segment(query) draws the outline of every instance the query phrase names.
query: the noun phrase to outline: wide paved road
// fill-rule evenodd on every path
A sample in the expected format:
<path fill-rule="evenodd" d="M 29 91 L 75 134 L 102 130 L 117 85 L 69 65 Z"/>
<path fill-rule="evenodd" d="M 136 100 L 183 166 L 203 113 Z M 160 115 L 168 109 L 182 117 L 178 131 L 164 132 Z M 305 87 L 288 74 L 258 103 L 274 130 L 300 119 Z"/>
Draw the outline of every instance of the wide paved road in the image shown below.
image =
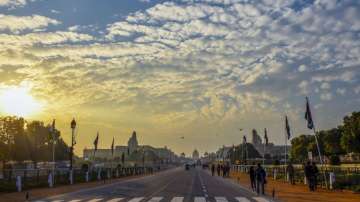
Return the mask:
<path fill-rule="evenodd" d="M 261 197 L 259 197 L 236 184 L 226 179 L 211 176 L 208 172 L 198 168 L 187 171 L 183 168 L 176 168 L 153 175 L 119 182 L 99 187 L 88 189 L 44 199 L 36 202 L 123 202 L 207 202 L 264 202 L 271 201 Z"/>

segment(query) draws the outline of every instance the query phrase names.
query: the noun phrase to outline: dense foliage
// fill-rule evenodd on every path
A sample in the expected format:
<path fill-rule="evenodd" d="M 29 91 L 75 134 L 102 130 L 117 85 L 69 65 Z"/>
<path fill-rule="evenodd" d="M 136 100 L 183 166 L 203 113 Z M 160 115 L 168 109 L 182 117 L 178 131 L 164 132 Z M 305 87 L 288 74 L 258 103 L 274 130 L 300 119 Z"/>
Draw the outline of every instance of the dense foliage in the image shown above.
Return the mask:
<path fill-rule="evenodd" d="M 360 112 L 353 112 L 350 116 L 346 116 L 343 120 L 343 124 L 339 127 L 328 130 L 319 131 L 317 134 L 320 149 L 323 155 L 327 156 L 333 164 L 337 164 L 339 160 L 334 157 L 342 154 L 354 152 L 355 153 L 360 153 Z M 291 158 L 296 161 L 305 161 L 308 157 L 308 151 L 312 151 L 314 156 L 318 156 L 315 139 L 313 135 L 299 135 L 301 136 L 292 139 Z"/>
<path fill-rule="evenodd" d="M 29 122 L 22 118 L 10 116 L 5 117 L 0 117 L 0 158 L 3 162 L 11 160 L 20 161 L 30 160 L 34 162 L 45 161 L 52 161 L 52 155 L 53 133 L 56 141 L 55 149 L 56 153 L 55 155 L 57 160 L 64 160 L 69 158 L 68 147 L 62 139 L 60 135 L 60 131 L 56 130 L 51 134 L 49 125 L 44 125 L 44 123 L 39 121 L 29 121 Z"/>

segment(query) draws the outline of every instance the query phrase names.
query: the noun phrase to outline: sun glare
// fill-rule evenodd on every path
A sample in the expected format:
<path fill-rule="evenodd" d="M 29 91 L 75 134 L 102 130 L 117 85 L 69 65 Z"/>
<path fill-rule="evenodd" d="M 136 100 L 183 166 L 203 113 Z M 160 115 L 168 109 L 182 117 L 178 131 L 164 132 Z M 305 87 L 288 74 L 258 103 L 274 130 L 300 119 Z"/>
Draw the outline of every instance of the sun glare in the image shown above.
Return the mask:
<path fill-rule="evenodd" d="M 40 111 L 43 105 L 32 96 L 31 97 L 30 91 L 28 88 L 22 87 L 11 87 L 6 89 L 0 90 L 0 111 L 8 115 L 25 116 L 33 115 L 34 114 Z"/>

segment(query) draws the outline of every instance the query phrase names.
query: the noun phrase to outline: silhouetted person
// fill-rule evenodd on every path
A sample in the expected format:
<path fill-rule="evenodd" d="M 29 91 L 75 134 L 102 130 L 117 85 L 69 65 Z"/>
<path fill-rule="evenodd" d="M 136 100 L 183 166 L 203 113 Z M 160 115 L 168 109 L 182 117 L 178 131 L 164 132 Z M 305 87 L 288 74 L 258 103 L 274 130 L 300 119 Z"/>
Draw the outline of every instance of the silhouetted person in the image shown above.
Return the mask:
<path fill-rule="evenodd" d="M 313 183 L 313 191 L 316 191 L 317 187 L 317 176 L 319 172 L 318 168 L 317 167 L 315 162 L 313 162 L 312 165 Z"/>
<path fill-rule="evenodd" d="M 308 185 L 310 191 L 314 191 L 314 178 L 312 166 L 310 162 L 309 160 L 305 166 L 304 170 Z"/>
<path fill-rule="evenodd" d="M 264 187 L 266 182 L 266 173 L 264 169 L 262 167 L 260 163 L 258 163 L 257 166 L 257 168 L 255 172 L 256 174 L 256 190 L 259 195 L 260 193 L 264 195 L 265 193 Z"/>
<path fill-rule="evenodd" d="M 225 177 L 229 177 L 230 169 L 230 165 L 227 163 L 225 166 Z"/>
<path fill-rule="evenodd" d="M 254 164 L 250 167 L 249 174 L 251 185 L 251 187 L 253 191 L 256 191 L 256 176 Z"/>
<path fill-rule="evenodd" d="M 294 167 L 293 166 L 291 162 L 290 162 L 287 167 L 286 170 L 288 174 L 289 178 L 289 180 L 290 184 L 294 185 L 295 183 L 294 177 L 295 173 Z"/>
<path fill-rule="evenodd" d="M 212 176 L 214 176 L 215 170 L 215 165 L 213 164 L 212 163 L 211 168 Z"/>
<path fill-rule="evenodd" d="M 224 170 L 224 165 L 220 165 L 222 177 L 223 176 L 224 178 L 225 174 L 225 170 L 224 172 L 225 168 Z"/>
<path fill-rule="evenodd" d="M 217 175 L 220 176 L 221 168 L 219 164 L 217 166 Z"/>
<path fill-rule="evenodd" d="M 101 175 L 101 179 L 103 179 L 103 183 L 107 182 L 106 181 L 106 170 L 104 169 L 102 169 L 100 175 Z"/>

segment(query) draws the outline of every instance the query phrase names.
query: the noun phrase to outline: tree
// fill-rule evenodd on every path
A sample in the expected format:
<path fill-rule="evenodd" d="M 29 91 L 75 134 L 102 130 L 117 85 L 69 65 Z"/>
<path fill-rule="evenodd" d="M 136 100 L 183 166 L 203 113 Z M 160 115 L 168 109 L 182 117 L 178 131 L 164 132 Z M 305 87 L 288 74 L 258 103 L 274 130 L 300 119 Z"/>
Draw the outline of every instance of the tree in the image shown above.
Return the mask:
<path fill-rule="evenodd" d="M 320 138 L 321 146 L 324 155 L 328 156 L 344 154 L 345 152 L 341 146 L 340 142 L 341 142 L 342 133 L 340 129 L 338 128 L 334 128 L 329 130 L 323 131 L 321 131 L 318 133 Z"/>
<path fill-rule="evenodd" d="M 3 117 L 1 118 L 0 135 L 0 140 L 5 146 L 4 160 L 14 160 L 21 161 L 29 159 L 29 153 L 27 150 L 27 141 L 25 133 L 25 125 L 26 123 L 24 119 L 20 117 L 20 118 L 12 116 L 6 116 L 8 117 Z"/>
<path fill-rule="evenodd" d="M 49 130 L 51 126 L 45 126 L 43 122 L 39 121 L 32 121 L 28 123 L 23 118 L 8 116 L 6 117 L 0 117 L 0 160 L 2 160 L 4 165 L 9 160 L 22 161 L 27 160 L 31 160 L 35 163 L 39 161 L 52 161 L 52 147 L 53 137 Z M 64 141 L 62 140 L 60 131 L 56 130 L 54 132 L 55 138 L 57 141 L 55 152 L 56 160 L 64 160 L 68 159 L 68 155 L 69 151 L 68 147 Z"/>
<path fill-rule="evenodd" d="M 343 120 L 343 125 L 341 128 L 343 134 L 341 138 L 341 145 L 344 150 L 349 153 L 352 152 L 360 153 L 360 112 L 354 112 L 349 116 L 345 116 Z"/>
<path fill-rule="evenodd" d="M 237 146 L 230 150 L 228 154 L 230 158 L 233 163 L 237 160 L 242 160 L 246 158 L 246 157 L 250 159 L 259 158 L 261 158 L 262 157 L 256 149 L 251 143 L 246 143 L 246 146 L 245 144 L 241 144 Z"/>
<path fill-rule="evenodd" d="M 304 134 L 294 138 L 291 141 L 292 146 L 290 152 L 291 156 L 291 160 L 297 160 L 302 162 L 306 160 L 308 158 L 308 154 L 309 148 L 314 147 L 309 143 L 312 143 L 312 139 L 310 135 L 304 135 Z M 316 148 L 316 145 L 315 146 Z"/>

